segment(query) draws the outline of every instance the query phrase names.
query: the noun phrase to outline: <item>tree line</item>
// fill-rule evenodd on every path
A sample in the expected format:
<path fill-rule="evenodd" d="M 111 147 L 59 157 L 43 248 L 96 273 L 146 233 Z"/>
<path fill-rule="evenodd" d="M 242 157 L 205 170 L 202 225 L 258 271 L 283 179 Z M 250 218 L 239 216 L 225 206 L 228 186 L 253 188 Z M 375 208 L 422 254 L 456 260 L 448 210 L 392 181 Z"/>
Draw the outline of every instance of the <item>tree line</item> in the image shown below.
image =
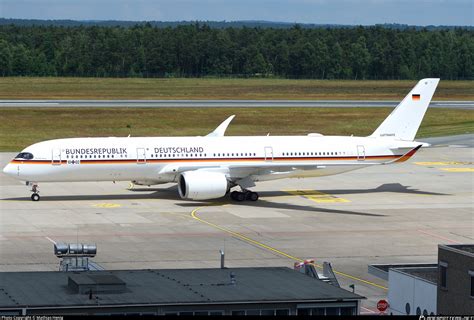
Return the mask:
<path fill-rule="evenodd" d="M 198 77 L 215 76 L 270 77 L 326 79 L 416 79 L 426 77 L 440 77 L 444 79 L 474 79 L 474 31 L 468 28 L 433 30 L 407 28 L 403 30 L 379 27 L 303 28 L 297 25 L 287 29 L 271 28 L 212 28 L 205 24 L 196 24 L 161 28 L 146 23 L 130 27 L 78 26 L 74 27 L 54 26 L 28 26 L 6 25 L 0 26 L 0 76 L 56 76 L 97 77 Z"/>

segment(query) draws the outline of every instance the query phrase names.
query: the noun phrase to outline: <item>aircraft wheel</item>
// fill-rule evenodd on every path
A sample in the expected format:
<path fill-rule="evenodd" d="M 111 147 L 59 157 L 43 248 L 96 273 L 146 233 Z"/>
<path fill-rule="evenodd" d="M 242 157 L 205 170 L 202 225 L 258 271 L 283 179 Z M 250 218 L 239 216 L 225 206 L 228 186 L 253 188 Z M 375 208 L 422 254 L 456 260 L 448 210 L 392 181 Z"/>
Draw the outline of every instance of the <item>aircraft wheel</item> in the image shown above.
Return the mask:
<path fill-rule="evenodd" d="M 32 201 L 39 201 L 40 199 L 40 197 L 38 193 L 33 193 L 31 196 Z"/>
<path fill-rule="evenodd" d="M 232 191 L 230 194 L 230 196 L 232 200 L 237 200 L 237 194 L 240 192 L 236 191 Z"/>
<path fill-rule="evenodd" d="M 240 202 L 245 200 L 245 193 L 241 192 L 238 192 L 236 195 L 235 200 Z"/>
<path fill-rule="evenodd" d="M 251 201 L 257 201 L 259 197 L 258 193 L 254 192 L 250 192 L 248 196 L 248 199 Z"/>

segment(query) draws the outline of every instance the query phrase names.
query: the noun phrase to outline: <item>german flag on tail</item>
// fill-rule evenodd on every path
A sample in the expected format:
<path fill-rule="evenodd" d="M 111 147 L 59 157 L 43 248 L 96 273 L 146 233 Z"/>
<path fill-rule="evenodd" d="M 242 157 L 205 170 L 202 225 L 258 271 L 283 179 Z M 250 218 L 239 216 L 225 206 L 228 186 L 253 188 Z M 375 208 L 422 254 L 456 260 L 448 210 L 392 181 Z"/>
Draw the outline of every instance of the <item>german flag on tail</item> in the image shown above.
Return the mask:
<path fill-rule="evenodd" d="M 412 94 L 412 100 L 415 101 L 419 101 L 421 98 L 420 94 Z"/>

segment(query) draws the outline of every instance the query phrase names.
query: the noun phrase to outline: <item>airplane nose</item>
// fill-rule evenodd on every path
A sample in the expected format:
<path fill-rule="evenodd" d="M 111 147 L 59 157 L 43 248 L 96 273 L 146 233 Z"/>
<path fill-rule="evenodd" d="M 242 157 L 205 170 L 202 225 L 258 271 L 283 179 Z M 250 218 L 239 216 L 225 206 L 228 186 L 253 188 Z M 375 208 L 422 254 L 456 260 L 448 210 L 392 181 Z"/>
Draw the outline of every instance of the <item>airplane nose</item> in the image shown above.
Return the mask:
<path fill-rule="evenodd" d="M 15 174 L 14 167 L 12 164 L 7 164 L 3 169 L 3 173 L 4 173 L 8 175 L 13 175 Z"/>

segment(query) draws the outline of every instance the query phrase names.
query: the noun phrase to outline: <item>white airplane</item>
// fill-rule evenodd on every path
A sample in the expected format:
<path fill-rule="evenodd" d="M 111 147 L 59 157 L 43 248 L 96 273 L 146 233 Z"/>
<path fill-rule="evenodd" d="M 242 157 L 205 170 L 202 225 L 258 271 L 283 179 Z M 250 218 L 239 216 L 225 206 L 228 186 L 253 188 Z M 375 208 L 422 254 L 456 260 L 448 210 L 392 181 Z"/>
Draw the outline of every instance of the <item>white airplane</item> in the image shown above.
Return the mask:
<path fill-rule="evenodd" d="M 130 181 L 138 185 L 152 185 L 173 182 L 178 184 L 179 196 L 184 199 L 205 200 L 223 197 L 234 187 L 239 186 L 241 191 L 231 191 L 231 198 L 238 201 L 258 199 L 258 194 L 249 190 L 256 182 L 286 178 L 327 176 L 375 165 L 382 165 L 406 161 L 421 147 L 429 144 L 414 141 L 415 136 L 440 79 L 422 79 L 373 133 L 367 137 L 325 136 L 313 133 L 303 136 L 223 136 L 234 115 L 230 117 L 205 137 L 133 137 L 77 138 L 50 140 L 34 144 L 24 149 L 3 169 L 4 173 L 23 181 L 32 187 L 31 200 L 40 201 L 38 182 L 111 181 Z"/>

